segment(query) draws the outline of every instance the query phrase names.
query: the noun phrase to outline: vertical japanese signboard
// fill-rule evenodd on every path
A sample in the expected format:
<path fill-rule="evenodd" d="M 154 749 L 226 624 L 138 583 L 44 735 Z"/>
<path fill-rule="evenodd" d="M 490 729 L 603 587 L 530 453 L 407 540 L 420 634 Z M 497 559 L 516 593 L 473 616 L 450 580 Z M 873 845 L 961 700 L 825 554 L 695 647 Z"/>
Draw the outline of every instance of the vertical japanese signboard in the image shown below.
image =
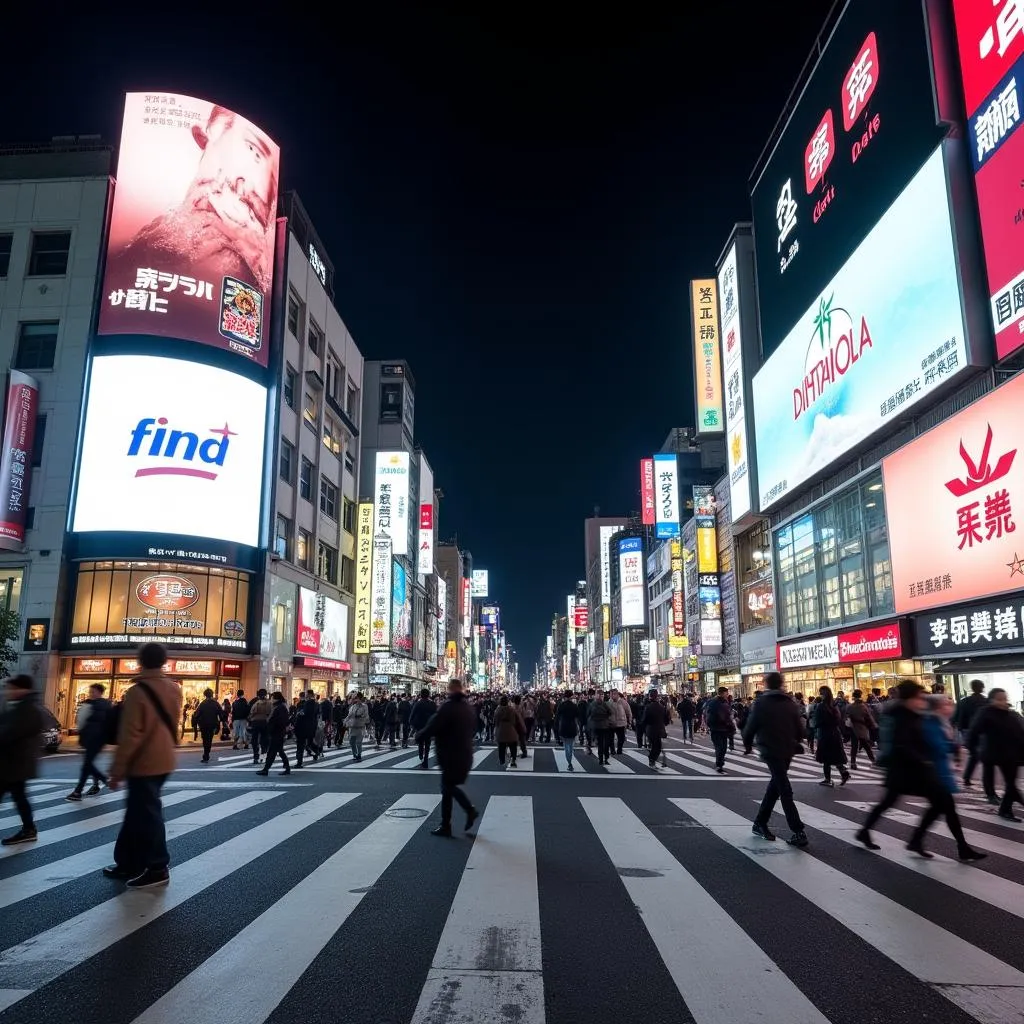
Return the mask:
<path fill-rule="evenodd" d="M 462 624 L 462 635 L 464 639 L 469 639 L 472 635 L 472 602 L 471 583 L 469 578 L 460 577 L 461 595 L 460 601 Z"/>
<path fill-rule="evenodd" d="M 696 536 L 697 583 L 701 640 L 701 650 L 703 654 L 720 654 L 723 647 L 722 600 L 718 553 L 714 488 L 709 486 L 693 486 L 694 517 Z"/>
<path fill-rule="evenodd" d="M 370 653 L 371 627 L 371 599 L 373 580 L 373 558 L 374 552 L 373 529 L 373 505 L 370 501 L 358 504 L 357 515 L 356 568 L 356 589 L 354 619 L 354 654 L 363 655 Z"/>
<path fill-rule="evenodd" d="M 654 474 L 654 460 L 650 458 L 641 459 L 641 493 L 642 521 L 643 525 L 655 525 L 656 519 L 655 485 Z"/>
<path fill-rule="evenodd" d="M 722 386 L 722 376 L 717 287 L 716 279 L 699 279 L 690 281 L 691 293 L 691 314 L 694 354 L 696 400 L 696 432 L 698 436 L 720 436 L 724 430 L 724 416 Z"/>
<path fill-rule="evenodd" d="M 439 659 L 446 648 L 447 620 L 447 582 L 439 573 L 437 579 L 437 649 Z"/>
<path fill-rule="evenodd" d="M 417 564 L 417 574 L 424 576 L 430 576 L 434 570 L 434 507 L 432 503 L 422 503 L 420 507 L 419 520 L 419 534 Z"/>
<path fill-rule="evenodd" d="M 601 581 L 601 604 L 606 605 L 610 604 L 611 598 L 611 561 L 610 542 L 612 537 L 621 530 L 622 526 L 599 526 L 600 561 Z"/>
<path fill-rule="evenodd" d="M 407 451 L 377 451 L 375 465 L 375 536 L 384 536 L 390 539 L 393 555 L 406 555 L 408 551 L 410 479 L 410 457 Z"/>
<path fill-rule="evenodd" d="M 672 453 L 662 453 L 654 456 L 656 538 L 665 539 L 678 536 L 680 531 L 680 518 L 677 456 Z"/>
<path fill-rule="evenodd" d="M 373 578 L 371 590 L 371 618 L 370 651 L 389 651 L 391 644 L 392 582 L 392 546 L 390 538 L 377 536 L 373 543 Z"/>
<path fill-rule="evenodd" d="M 0 549 L 20 550 L 24 542 L 35 429 L 39 395 L 38 382 L 21 371 L 11 370 L 9 376 L 4 419 L 3 448 L 0 464 Z"/>
<path fill-rule="evenodd" d="M 680 540 L 672 540 L 671 545 L 672 621 L 669 639 L 669 646 L 675 648 L 686 647 L 688 643 L 686 635 L 682 545 Z"/>
<path fill-rule="evenodd" d="M 1021 104 L 1024 99 L 1024 5 L 1017 0 L 994 0 L 993 4 L 976 0 L 955 0 L 954 9 L 968 119 L 971 156 L 973 162 L 998 359 L 1002 359 L 1024 344 L 1024 195 L 1021 184 L 1024 155 L 1024 132 L 1021 128 Z"/>

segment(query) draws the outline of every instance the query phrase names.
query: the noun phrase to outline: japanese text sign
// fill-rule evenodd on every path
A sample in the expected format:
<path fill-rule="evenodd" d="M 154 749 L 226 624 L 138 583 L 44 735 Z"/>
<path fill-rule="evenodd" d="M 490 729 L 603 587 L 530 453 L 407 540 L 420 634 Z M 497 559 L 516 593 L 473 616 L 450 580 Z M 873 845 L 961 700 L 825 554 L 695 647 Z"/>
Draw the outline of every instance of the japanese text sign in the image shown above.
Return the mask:
<path fill-rule="evenodd" d="M 4 417 L 3 450 L 0 454 L 0 549 L 20 550 L 24 542 L 36 420 L 39 396 L 38 382 L 22 372 L 12 369 L 9 376 Z"/>
<path fill-rule="evenodd" d="M 1011 67 L 1024 53 L 1024 2 L 1020 0 L 954 0 L 953 5 L 967 113 L 970 117 L 976 112 Z"/>
<path fill-rule="evenodd" d="M 653 459 L 647 458 L 641 460 L 641 493 L 642 521 L 644 525 L 654 525 L 656 521 L 654 466 Z"/>
<path fill-rule="evenodd" d="M 371 614 L 370 647 L 371 651 L 390 651 L 391 642 L 392 590 L 392 547 L 390 539 L 386 537 L 376 537 L 373 543 L 373 576 L 371 588 Z"/>
<path fill-rule="evenodd" d="M 299 587 L 296 645 L 296 654 L 312 655 L 338 662 L 346 661 L 348 642 L 348 607 L 321 592 Z"/>
<path fill-rule="evenodd" d="M 1024 646 L 1024 604 L 1019 600 L 1005 600 L 966 606 L 912 617 L 916 654 L 921 657 L 992 651 Z"/>
<path fill-rule="evenodd" d="M 655 510 L 656 536 L 661 539 L 679 536 L 680 530 L 680 507 L 678 481 L 678 457 L 672 453 L 658 453 L 653 459 L 655 497 Z"/>
<path fill-rule="evenodd" d="M 370 653 L 371 619 L 371 595 L 373 580 L 373 561 L 374 545 L 373 536 L 374 508 L 372 502 L 361 502 L 357 508 L 356 571 L 353 650 L 356 655 L 364 655 Z"/>
<path fill-rule="evenodd" d="M 896 608 L 901 613 L 993 596 L 1024 588 L 1024 529 L 1018 531 L 1018 515 L 1024 514 L 1024 453 L 1020 453 L 1020 411 L 1024 402 L 1024 376 L 1018 376 L 883 460 L 883 477 Z"/>
<path fill-rule="evenodd" d="M 177 94 L 130 93 L 126 96 L 116 186 L 109 233 L 98 333 L 145 335 L 179 338 L 233 351 L 266 367 L 268 360 L 270 303 L 273 273 L 280 150 L 263 131 L 239 115 L 211 102 Z"/>
<path fill-rule="evenodd" d="M 691 281 L 691 310 L 694 356 L 696 400 L 696 434 L 701 435 L 721 435 L 724 430 L 724 419 L 717 283 L 715 279 L 699 279 Z"/>

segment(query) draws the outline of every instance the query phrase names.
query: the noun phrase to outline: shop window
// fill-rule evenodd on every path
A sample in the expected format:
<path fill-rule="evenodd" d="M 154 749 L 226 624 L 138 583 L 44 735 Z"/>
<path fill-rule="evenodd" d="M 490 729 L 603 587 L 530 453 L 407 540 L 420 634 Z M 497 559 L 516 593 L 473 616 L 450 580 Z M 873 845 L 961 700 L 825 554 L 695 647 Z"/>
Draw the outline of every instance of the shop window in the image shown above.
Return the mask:
<path fill-rule="evenodd" d="M 882 477 L 880 471 L 862 483 L 861 490 L 863 527 L 869 556 L 868 561 L 870 569 L 870 598 L 872 614 L 876 616 L 895 612 L 890 550 L 885 513 Z"/>
<path fill-rule="evenodd" d="M 777 610 L 778 633 L 784 635 L 799 632 L 797 612 L 797 605 L 794 557 L 791 526 L 786 526 L 779 530 L 775 538 L 775 562 L 778 579 L 779 603 Z"/>
<path fill-rule="evenodd" d="M 54 232 L 34 233 L 32 237 L 32 245 L 28 272 L 29 276 L 65 276 L 67 269 L 71 239 L 71 231 L 65 232 Z"/>
<path fill-rule="evenodd" d="M 0 608 L 17 613 L 19 611 L 23 580 L 24 570 L 19 568 L 15 569 L 5 567 L 0 570 Z"/>
<path fill-rule="evenodd" d="M 856 487 L 836 497 L 835 504 L 836 539 L 839 556 L 841 580 L 840 585 L 844 621 L 859 620 L 869 615 L 867 578 L 863 547 L 863 533 L 859 494 Z"/>
<path fill-rule="evenodd" d="M 833 626 L 843 623 L 843 609 L 840 588 L 839 557 L 837 543 L 834 506 L 830 502 L 814 512 L 814 516 L 818 535 L 818 546 L 821 575 L 821 585 L 824 625 Z"/>

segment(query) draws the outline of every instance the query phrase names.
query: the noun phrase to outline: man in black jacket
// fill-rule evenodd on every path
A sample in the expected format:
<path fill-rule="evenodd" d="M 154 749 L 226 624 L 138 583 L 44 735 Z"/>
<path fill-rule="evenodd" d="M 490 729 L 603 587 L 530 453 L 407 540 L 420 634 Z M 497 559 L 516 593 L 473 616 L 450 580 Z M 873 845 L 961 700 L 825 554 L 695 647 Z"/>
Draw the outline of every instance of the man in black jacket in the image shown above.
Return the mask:
<path fill-rule="evenodd" d="M 90 776 L 94 779 L 88 795 L 99 795 L 101 783 L 107 784 L 107 777 L 95 766 L 95 760 L 106 742 L 108 727 L 108 718 L 111 708 L 110 701 L 104 697 L 105 688 L 103 683 L 94 683 L 89 688 L 89 696 L 79 710 L 79 716 L 84 715 L 78 733 L 79 744 L 83 749 L 84 757 L 78 784 L 66 798 L 70 802 L 80 802 L 86 781 Z"/>
<path fill-rule="evenodd" d="M 420 692 L 419 698 L 411 708 L 409 722 L 413 735 L 417 737 L 420 762 L 419 768 L 426 769 L 429 762 L 430 736 L 420 737 L 419 733 L 428 723 L 437 711 L 437 704 L 431 699 L 429 688 L 425 687 Z"/>
<path fill-rule="evenodd" d="M 968 747 L 968 755 L 963 774 L 963 783 L 966 788 L 971 788 L 973 784 L 972 779 L 979 760 L 977 753 L 969 748 L 967 739 L 977 714 L 989 703 L 984 691 L 986 686 L 982 680 L 976 679 L 970 682 L 972 694 L 963 698 L 959 701 L 951 723 L 959 730 L 962 744 Z M 983 768 L 983 777 L 987 794 L 991 790 L 995 780 L 990 781 L 992 775 Z"/>
<path fill-rule="evenodd" d="M 756 741 L 761 756 L 771 775 L 761 804 L 752 827 L 752 833 L 771 842 L 777 837 L 770 831 L 769 822 L 777 801 L 781 800 L 784 813 L 792 834 L 788 841 L 792 846 L 805 847 L 809 843 L 794 800 L 792 786 L 788 776 L 788 770 L 794 756 L 802 751 L 802 720 L 798 707 L 789 694 L 783 692 L 783 679 L 780 673 L 772 672 L 764 677 L 765 691 L 754 701 L 747 717 L 742 734 L 747 755 Z"/>
<path fill-rule="evenodd" d="M 0 716 L 0 803 L 6 793 L 10 793 L 23 825 L 18 832 L 1 840 L 0 845 L 5 847 L 37 841 L 37 833 L 26 791 L 26 782 L 35 777 L 41 744 L 40 737 L 43 725 L 32 678 L 26 675 L 17 675 L 5 680 L 6 702 Z"/>
<path fill-rule="evenodd" d="M 417 740 L 434 740 L 441 774 L 441 825 L 432 831 L 433 836 L 452 837 L 451 820 L 454 800 L 467 814 L 465 831 L 469 833 L 479 813 L 461 788 L 468 776 L 472 766 L 476 725 L 476 712 L 465 698 L 460 680 L 454 677 L 449 684 L 449 697 L 417 735 Z"/>

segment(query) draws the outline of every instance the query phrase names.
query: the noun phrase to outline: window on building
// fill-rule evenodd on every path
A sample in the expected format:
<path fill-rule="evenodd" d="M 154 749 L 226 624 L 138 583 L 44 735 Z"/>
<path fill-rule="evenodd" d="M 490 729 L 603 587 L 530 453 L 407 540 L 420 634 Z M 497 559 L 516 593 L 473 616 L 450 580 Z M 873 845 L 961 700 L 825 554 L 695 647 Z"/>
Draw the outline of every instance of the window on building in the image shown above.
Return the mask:
<path fill-rule="evenodd" d="M 336 585 L 338 573 L 338 550 L 320 541 L 318 545 L 316 575 Z"/>
<path fill-rule="evenodd" d="M 283 381 L 283 395 L 286 405 L 290 408 L 295 409 L 295 394 L 297 379 L 297 375 L 294 369 L 290 364 L 286 364 Z"/>
<path fill-rule="evenodd" d="M 68 232 L 51 232 L 33 233 L 28 274 L 32 276 L 62 276 L 66 274 L 72 233 Z"/>
<path fill-rule="evenodd" d="M 839 559 L 834 505 L 830 503 L 815 511 L 816 525 L 818 536 L 820 566 L 822 577 L 822 593 L 824 617 L 823 624 L 829 626 L 840 625 L 843 621 L 843 609 L 840 588 L 840 578 Z"/>
<path fill-rule="evenodd" d="M 351 448 L 346 448 L 344 456 L 344 465 L 347 472 L 354 475 L 355 473 L 355 460 Z"/>
<path fill-rule="evenodd" d="M 354 560 L 343 556 L 341 562 L 341 577 L 340 588 L 348 592 L 354 593 L 355 587 L 355 564 Z"/>
<path fill-rule="evenodd" d="M 347 532 L 354 534 L 355 530 L 355 503 L 347 498 L 343 498 L 343 503 L 342 526 Z"/>
<path fill-rule="evenodd" d="M 281 438 L 279 458 L 279 474 L 281 479 L 290 484 L 294 484 L 295 460 L 295 448 L 293 444 L 285 438 Z"/>
<path fill-rule="evenodd" d="M 315 432 L 317 428 L 319 417 L 319 402 L 317 396 L 311 391 L 305 391 L 304 397 L 303 419 L 307 426 Z"/>
<path fill-rule="evenodd" d="M 296 564 L 303 569 L 310 570 L 310 561 L 312 550 L 312 542 L 311 533 L 300 528 L 297 533 L 296 544 Z"/>
<path fill-rule="evenodd" d="M 320 507 L 321 511 L 330 518 L 337 521 L 339 512 L 338 506 L 339 492 L 337 486 L 322 476 L 320 483 Z"/>
<path fill-rule="evenodd" d="M 319 356 L 323 352 L 324 346 L 324 334 L 320 327 L 310 318 L 308 326 L 307 338 L 309 347 L 313 353 Z"/>
<path fill-rule="evenodd" d="M 343 402 L 346 380 L 346 374 L 344 366 L 334 352 L 329 351 L 326 366 L 326 382 L 327 392 L 339 405 Z"/>
<path fill-rule="evenodd" d="M 37 468 L 41 466 L 42 462 L 42 457 L 45 440 L 47 420 L 46 414 L 40 414 L 36 416 L 35 425 L 31 466 Z"/>
<path fill-rule="evenodd" d="M 13 237 L 10 233 L 0 234 L 0 280 L 8 276 Z"/>
<path fill-rule="evenodd" d="M 819 609 L 813 516 L 807 515 L 798 520 L 793 527 L 793 544 L 798 614 L 801 629 L 809 630 L 818 628 L 822 622 Z"/>
<path fill-rule="evenodd" d="M 884 504 L 882 476 L 880 472 L 866 479 L 861 485 L 864 532 L 868 550 L 868 562 L 870 569 L 872 614 L 877 616 L 895 611 L 891 559 Z"/>
<path fill-rule="evenodd" d="M 25 529 L 27 531 L 34 528 L 35 508 L 33 505 L 26 508 Z"/>
<path fill-rule="evenodd" d="M 349 381 L 347 388 L 346 407 L 346 412 L 352 422 L 358 424 L 359 420 L 359 390 L 353 382 Z"/>
<path fill-rule="evenodd" d="M 323 423 L 322 439 L 324 446 L 336 456 L 340 457 L 342 452 L 343 444 L 343 436 L 341 426 L 332 415 L 325 413 Z"/>
<path fill-rule="evenodd" d="M 291 554 L 292 528 L 291 520 L 279 513 L 276 518 L 274 549 L 275 554 L 280 558 L 290 560 Z"/>
<path fill-rule="evenodd" d="M 0 571 L 0 609 L 15 612 L 19 611 L 24 572 L 23 568 L 15 568 L 3 567 Z"/>
<path fill-rule="evenodd" d="M 59 323 L 56 321 L 20 323 L 19 328 L 18 342 L 13 368 L 23 370 L 35 370 L 52 369 L 54 365 Z"/>
<path fill-rule="evenodd" d="M 298 339 L 300 338 L 301 312 L 301 304 L 299 299 L 293 292 L 289 292 L 287 310 L 287 326 L 290 333 Z"/>
<path fill-rule="evenodd" d="M 311 501 L 312 487 L 312 483 L 314 475 L 314 467 L 312 462 L 303 456 L 301 462 L 299 492 L 300 490 L 300 497 Z"/>
<path fill-rule="evenodd" d="M 840 584 L 844 621 L 868 617 L 868 582 L 865 564 L 861 512 L 858 487 L 837 496 L 834 502 L 836 522 L 836 538 L 840 564 Z"/>

